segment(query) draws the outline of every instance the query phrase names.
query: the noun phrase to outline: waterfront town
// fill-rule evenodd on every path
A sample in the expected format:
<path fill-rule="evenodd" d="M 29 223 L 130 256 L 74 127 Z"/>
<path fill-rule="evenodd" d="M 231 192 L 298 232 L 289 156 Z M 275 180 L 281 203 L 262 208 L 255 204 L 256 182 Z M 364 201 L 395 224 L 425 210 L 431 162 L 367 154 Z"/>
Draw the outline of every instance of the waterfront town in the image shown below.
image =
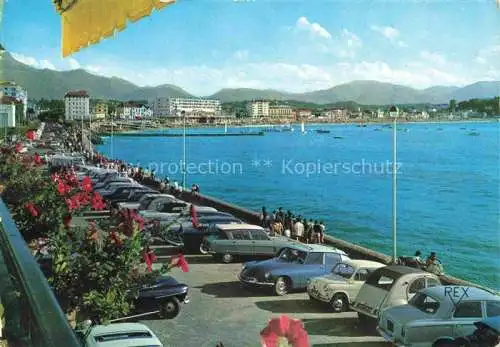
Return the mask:
<path fill-rule="evenodd" d="M 3 94 L 0 106 L 8 127 L 12 128 L 24 120 L 49 119 L 69 122 L 80 120 L 95 122 L 103 122 L 116 121 L 134 123 L 143 123 L 143 127 L 178 126 L 183 123 L 185 118 L 188 125 L 222 125 L 276 124 L 287 125 L 294 123 L 322 123 L 326 124 L 384 122 L 392 121 L 388 111 L 391 105 L 366 107 L 361 106 L 329 107 L 325 105 L 317 105 L 313 108 L 300 107 L 293 101 L 283 102 L 272 100 L 249 100 L 236 106 L 232 103 L 222 103 L 216 99 L 160 97 L 152 101 L 122 101 L 93 99 L 89 92 L 84 90 L 69 91 L 58 100 L 29 100 L 27 89 L 13 81 L 0 82 Z M 500 111 L 500 97 L 489 100 L 472 100 L 458 103 L 451 99 L 449 104 L 403 105 L 397 121 L 404 122 L 478 120 L 495 117 Z"/>

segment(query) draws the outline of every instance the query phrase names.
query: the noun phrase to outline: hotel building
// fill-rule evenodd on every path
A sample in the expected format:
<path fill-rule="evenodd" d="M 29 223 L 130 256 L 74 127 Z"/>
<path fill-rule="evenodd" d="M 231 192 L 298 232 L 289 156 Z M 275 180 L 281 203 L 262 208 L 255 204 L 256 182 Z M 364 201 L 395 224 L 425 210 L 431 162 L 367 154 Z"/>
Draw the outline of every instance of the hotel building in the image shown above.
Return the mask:
<path fill-rule="evenodd" d="M 90 98 L 86 91 L 81 90 L 79 91 L 71 91 L 66 93 L 64 98 L 65 104 L 65 120 L 68 121 L 87 119 L 90 119 L 91 115 L 90 110 Z"/>
<path fill-rule="evenodd" d="M 154 103 L 153 110 L 155 117 L 180 117 L 183 111 L 187 117 L 193 117 L 216 116 L 220 114 L 221 110 L 220 100 L 216 100 L 196 98 L 157 98 Z"/>
<path fill-rule="evenodd" d="M 287 105 L 277 105 L 273 106 L 269 106 L 269 117 L 272 118 L 276 118 L 281 119 L 285 118 L 290 119 L 295 118 L 295 113 L 292 107 L 291 107 Z"/>
<path fill-rule="evenodd" d="M 26 120 L 26 116 L 28 105 L 28 93 L 23 87 L 13 82 L 4 81 L 6 82 L 0 82 L 0 90 L 3 96 L 9 97 L 14 99 L 17 101 L 21 102 L 22 108 L 22 118 Z"/>
<path fill-rule="evenodd" d="M 269 101 L 261 100 L 256 100 L 249 102 L 247 105 L 247 112 L 249 117 L 256 118 L 265 118 L 269 117 L 270 113 L 270 103 Z"/>
<path fill-rule="evenodd" d="M 108 113 L 108 105 L 104 103 L 99 103 L 94 106 L 92 111 L 93 117 L 93 119 L 99 120 L 100 119 L 104 119 L 107 117 Z"/>
<path fill-rule="evenodd" d="M 153 112 L 150 108 L 145 105 L 132 102 L 128 102 L 120 105 L 116 110 L 116 114 L 118 118 L 125 120 L 138 120 L 146 118 L 150 118 L 153 116 Z"/>

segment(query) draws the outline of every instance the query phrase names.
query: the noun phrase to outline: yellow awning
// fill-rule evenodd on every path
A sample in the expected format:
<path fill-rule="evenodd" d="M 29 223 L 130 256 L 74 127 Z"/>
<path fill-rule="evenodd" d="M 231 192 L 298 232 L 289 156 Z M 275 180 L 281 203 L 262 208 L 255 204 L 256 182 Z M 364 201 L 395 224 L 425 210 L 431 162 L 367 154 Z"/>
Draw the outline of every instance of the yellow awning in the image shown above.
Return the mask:
<path fill-rule="evenodd" d="M 129 20 L 133 22 L 151 14 L 154 9 L 160 9 L 175 2 L 177 0 L 53 0 L 57 10 L 61 14 L 62 22 L 62 51 L 63 57 L 67 56 L 112 35 L 117 31 L 123 30 L 126 26 Z"/>

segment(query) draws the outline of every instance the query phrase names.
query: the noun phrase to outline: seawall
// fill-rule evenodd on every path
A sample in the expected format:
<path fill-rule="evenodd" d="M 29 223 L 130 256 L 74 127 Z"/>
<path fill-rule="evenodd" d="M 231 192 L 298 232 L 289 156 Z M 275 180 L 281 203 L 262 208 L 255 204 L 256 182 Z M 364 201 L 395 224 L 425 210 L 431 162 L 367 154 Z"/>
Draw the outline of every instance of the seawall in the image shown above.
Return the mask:
<path fill-rule="evenodd" d="M 260 225 L 260 215 L 255 212 L 239 206 L 205 195 L 195 195 L 188 192 L 183 192 L 177 197 L 191 203 L 217 208 L 215 209 L 233 214 L 234 216 L 252 224 Z M 382 253 L 369 249 L 365 247 L 342 240 L 329 235 L 325 235 L 325 242 L 334 247 L 343 250 L 353 258 L 370 260 L 388 264 L 392 263 L 392 257 Z M 440 276 L 441 282 L 445 285 L 456 285 L 476 287 L 482 288 L 494 293 L 499 294 L 496 290 L 489 288 L 461 279 L 446 274 Z M 158 183 L 151 180 L 142 183 L 159 190 Z"/>

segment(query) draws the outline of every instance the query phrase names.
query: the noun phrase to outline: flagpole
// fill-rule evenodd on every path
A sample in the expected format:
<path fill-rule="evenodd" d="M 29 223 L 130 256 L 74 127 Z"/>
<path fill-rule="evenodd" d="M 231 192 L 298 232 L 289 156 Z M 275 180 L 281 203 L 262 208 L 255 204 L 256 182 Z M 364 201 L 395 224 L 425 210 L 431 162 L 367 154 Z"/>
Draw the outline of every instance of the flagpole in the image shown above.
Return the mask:
<path fill-rule="evenodd" d="M 399 114 L 399 110 L 396 106 L 392 106 L 389 111 L 390 115 L 393 119 L 393 154 L 392 175 L 393 181 L 392 194 L 393 192 L 392 201 L 393 208 L 392 215 L 392 220 L 393 224 L 392 227 L 393 249 L 393 262 L 396 262 L 397 256 L 397 140 L 396 142 L 397 136 L 397 118 Z"/>

